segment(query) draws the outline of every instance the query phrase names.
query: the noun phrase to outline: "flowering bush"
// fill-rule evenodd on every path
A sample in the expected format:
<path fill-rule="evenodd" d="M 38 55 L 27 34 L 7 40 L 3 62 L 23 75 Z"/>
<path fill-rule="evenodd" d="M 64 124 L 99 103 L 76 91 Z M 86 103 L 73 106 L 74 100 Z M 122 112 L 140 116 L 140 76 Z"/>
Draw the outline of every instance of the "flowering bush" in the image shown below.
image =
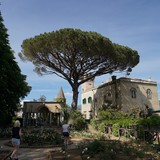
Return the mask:
<path fill-rule="evenodd" d="M 28 145 L 32 145 L 37 144 L 35 145 L 39 144 L 37 145 L 48 144 L 62 144 L 63 140 L 61 136 L 61 135 L 56 132 L 55 132 L 52 130 L 33 130 L 29 133 L 25 131 L 23 131 L 23 136 L 22 141 L 23 143 L 27 143 Z"/>

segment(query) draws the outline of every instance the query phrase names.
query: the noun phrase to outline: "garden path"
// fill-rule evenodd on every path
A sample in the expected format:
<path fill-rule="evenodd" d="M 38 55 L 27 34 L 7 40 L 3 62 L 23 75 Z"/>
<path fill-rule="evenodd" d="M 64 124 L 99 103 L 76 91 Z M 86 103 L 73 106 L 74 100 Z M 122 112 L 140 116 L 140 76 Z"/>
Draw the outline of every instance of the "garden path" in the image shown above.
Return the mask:
<path fill-rule="evenodd" d="M 19 152 L 18 156 L 19 154 L 19 159 L 22 160 L 43 160 L 47 158 L 48 154 L 50 151 L 61 150 L 61 147 L 53 147 L 55 148 L 51 147 L 53 148 L 20 148 Z M 78 139 L 71 139 L 71 143 L 72 142 L 69 146 L 69 149 L 72 149 L 77 148 L 78 144 L 84 140 L 80 139 L 76 138 Z M 12 151 L 12 147 L 10 147 L 6 145 L 5 145 L 8 141 L 9 140 L 4 140 L 0 139 L 0 146 L 3 146 L 0 149 L 8 150 Z M 97 133 L 97 132 L 90 124 L 88 127 L 88 131 L 93 133 Z M 118 139 L 116 136 L 116 138 L 112 136 L 111 135 L 110 139 Z"/>
<path fill-rule="evenodd" d="M 61 147 L 53 147 L 55 148 L 51 147 L 53 148 L 20 148 L 18 156 L 20 160 L 45 160 L 47 158 L 48 154 L 50 151 L 61 150 Z M 0 140 L 0 145 L 2 149 L 7 150 L 12 150 L 12 147 L 5 145 L 8 141 L 9 140 Z M 74 143 L 72 143 L 68 146 L 70 150 L 71 149 L 76 148 L 78 144 L 79 142 L 80 144 L 80 140 L 78 139 L 73 139 L 72 142 Z"/>

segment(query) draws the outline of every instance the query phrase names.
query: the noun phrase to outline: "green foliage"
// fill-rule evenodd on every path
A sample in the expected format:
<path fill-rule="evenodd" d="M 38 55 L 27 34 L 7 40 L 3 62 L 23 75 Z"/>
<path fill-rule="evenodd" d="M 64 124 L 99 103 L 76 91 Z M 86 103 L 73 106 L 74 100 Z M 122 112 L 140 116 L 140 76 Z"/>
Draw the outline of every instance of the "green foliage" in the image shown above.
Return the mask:
<path fill-rule="evenodd" d="M 112 119 L 112 115 L 111 112 L 108 112 L 104 110 L 103 110 L 99 112 L 98 116 L 100 120 L 104 120 L 108 119 L 108 120 Z"/>
<path fill-rule="evenodd" d="M 90 122 L 91 126 L 93 126 L 96 130 L 97 125 L 97 121 L 93 119 L 91 119 Z"/>
<path fill-rule="evenodd" d="M 139 63 L 139 57 L 138 52 L 127 47 L 112 43 L 109 39 L 95 32 L 82 31 L 79 29 L 66 28 L 62 29 L 48 33 L 41 34 L 32 38 L 27 39 L 23 41 L 22 46 L 22 52 L 18 55 L 24 60 L 28 60 L 32 62 L 35 66 L 35 71 L 39 74 L 49 74 L 53 73 L 64 79 L 68 81 L 72 88 L 73 92 L 73 97 L 72 108 L 77 110 L 78 93 L 78 89 L 80 85 L 89 80 L 93 78 L 104 74 L 111 73 L 117 70 L 120 71 L 125 71 L 129 72 L 135 66 Z"/>
<path fill-rule="evenodd" d="M 9 128 L 0 128 L 0 138 L 11 138 L 12 132 L 11 134 L 11 129 Z"/>
<path fill-rule="evenodd" d="M 124 128 L 129 128 L 138 124 L 139 124 L 140 119 L 131 118 L 123 112 L 112 108 L 106 108 L 108 109 L 103 109 L 99 111 L 98 118 L 99 116 L 99 121 L 91 121 L 91 123 L 94 127 L 98 129 L 98 131 L 106 133 L 105 132 L 107 127 L 111 127 L 112 129 L 112 134 L 115 136 L 119 136 L 120 132 L 120 130 L 119 129 L 123 127 Z"/>
<path fill-rule="evenodd" d="M 152 126 L 156 126 L 159 127 L 160 121 L 160 116 L 156 115 L 153 115 L 149 117 L 144 119 L 140 119 L 139 124 L 150 127 Z"/>
<path fill-rule="evenodd" d="M 77 130 L 84 130 L 86 126 L 86 124 L 84 118 L 80 117 L 77 117 L 73 125 L 74 129 Z"/>
<path fill-rule="evenodd" d="M 58 133 L 53 131 L 54 130 L 34 130 L 29 133 L 27 131 L 23 130 L 23 135 L 22 140 L 24 141 L 21 141 L 25 144 L 32 145 L 37 145 L 52 144 L 62 144 L 63 142 L 63 140 L 60 133 L 59 135 Z"/>
<path fill-rule="evenodd" d="M 124 128 L 128 129 L 133 127 L 132 126 L 138 125 L 140 120 L 139 119 L 125 118 L 124 118 L 122 119 L 107 120 L 99 121 L 100 122 L 95 121 L 91 121 L 91 124 L 95 124 L 93 125 L 95 129 L 96 127 L 97 129 L 97 130 L 103 133 L 106 133 L 106 130 L 105 130 L 107 126 L 110 126 L 112 129 L 112 133 L 113 135 L 118 137 L 120 133 L 120 129 L 119 131 L 120 128 Z"/>
<path fill-rule="evenodd" d="M 82 151 L 81 158 L 82 156 L 82 159 L 88 158 L 86 159 L 94 159 L 107 160 L 122 160 L 131 158 L 132 159 L 144 159 L 148 158 L 151 159 L 156 156 L 155 155 L 153 149 L 149 148 L 147 149 L 143 149 L 148 145 L 146 144 L 141 144 L 139 143 L 138 145 L 134 143 L 128 142 L 114 141 L 100 141 L 96 140 L 94 141 L 86 144 L 82 144 L 81 147 L 83 148 Z M 150 153 L 153 152 L 152 154 L 147 154 Z M 158 157 L 159 159 L 159 154 Z"/>
<path fill-rule="evenodd" d="M 133 50 L 132 50 L 128 47 L 117 44 L 114 44 L 114 46 L 116 55 L 115 59 L 116 57 L 117 63 L 118 61 L 122 63 L 123 63 L 123 64 L 120 69 L 120 70 L 124 70 L 125 69 L 127 64 L 129 64 L 130 68 L 129 66 L 128 71 L 133 67 L 139 63 L 139 56 L 136 55 L 138 55 L 137 51 Z"/>
<path fill-rule="evenodd" d="M 9 45 L 7 30 L 4 25 L 3 23 L 3 19 L 1 15 L 0 13 L 0 16 L 0 63 L 0 110 L 0 126 L 6 126 L 10 124 L 12 120 L 12 118 L 15 114 L 15 111 L 18 111 L 19 103 L 20 103 L 20 99 L 22 99 L 30 92 L 31 88 L 32 87 L 29 87 L 26 81 L 26 76 L 21 74 L 21 71 L 15 60 L 15 58 L 11 49 Z"/>
<path fill-rule="evenodd" d="M 69 118 L 70 108 L 66 103 L 63 107 L 62 105 L 62 113 L 64 117 L 64 121 L 68 122 Z"/>
<path fill-rule="evenodd" d="M 54 101 L 57 102 L 65 102 L 66 101 L 65 98 L 55 98 Z"/>
<path fill-rule="evenodd" d="M 72 131 L 71 133 L 71 137 L 75 137 L 78 138 L 76 137 L 80 138 L 78 137 L 85 138 L 86 140 L 86 138 L 98 140 L 105 140 L 106 139 L 105 134 L 101 133 L 97 132 L 99 133 L 92 133 L 87 131 L 81 130 L 83 131 Z"/>
<path fill-rule="evenodd" d="M 94 141 L 93 142 L 88 144 L 88 150 L 90 155 L 92 155 L 96 154 L 100 152 L 103 152 L 105 150 L 105 146 L 104 143 L 103 143 L 99 141 L 96 140 Z"/>
<path fill-rule="evenodd" d="M 112 134 L 117 137 L 119 136 L 119 128 L 120 128 L 119 124 L 116 123 L 112 125 Z"/>
<path fill-rule="evenodd" d="M 105 131 L 106 124 L 102 122 L 103 123 L 98 124 L 97 127 L 99 131 L 104 133 Z"/>
<path fill-rule="evenodd" d="M 137 134 L 138 138 L 144 140 L 145 139 L 145 135 L 144 132 L 145 134 L 144 129 L 145 129 L 143 125 L 138 125 L 137 128 Z"/>
<path fill-rule="evenodd" d="M 152 132 L 156 129 L 159 129 L 160 120 L 160 116 L 156 115 L 153 114 L 152 116 L 145 118 L 140 118 L 138 122 L 137 130 L 138 138 L 141 139 L 145 139 L 145 130 L 151 132 L 149 133 L 155 134 Z M 151 138 L 150 140 L 152 140 Z"/>
<path fill-rule="evenodd" d="M 69 114 L 69 122 L 70 120 L 69 124 L 71 121 L 72 128 L 76 130 L 80 130 L 78 131 L 86 129 L 87 123 L 84 118 L 82 114 L 80 114 L 82 113 L 77 110 L 72 110 Z"/>
<path fill-rule="evenodd" d="M 126 118 L 126 114 L 124 112 L 110 108 L 106 109 L 104 111 L 104 109 L 99 111 L 99 112 L 98 116 L 100 121 L 103 120 L 110 120 L 119 119 Z"/>
<path fill-rule="evenodd" d="M 156 115 L 153 115 L 146 118 L 134 118 L 126 117 L 125 114 L 117 114 L 115 110 L 108 109 L 110 110 L 103 110 L 99 112 L 100 120 L 98 121 L 91 121 L 91 124 L 101 132 L 106 132 L 105 129 L 106 128 L 110 126 L 112 129 L 112 134 L 117 137 L 121 135 L 128 136 L 134 136 L 135 131 L 137 136 L 140 139 L 144 139 L 145 135 L 145 129 L 149 130 L 150 129 L 154 127 L 155 128 L 159 128 L 160 120 L 160 116 Z M 123 128 L 122 130 L 120 129 Z M 132 130 L 127 130 L 130 129 Z"/>

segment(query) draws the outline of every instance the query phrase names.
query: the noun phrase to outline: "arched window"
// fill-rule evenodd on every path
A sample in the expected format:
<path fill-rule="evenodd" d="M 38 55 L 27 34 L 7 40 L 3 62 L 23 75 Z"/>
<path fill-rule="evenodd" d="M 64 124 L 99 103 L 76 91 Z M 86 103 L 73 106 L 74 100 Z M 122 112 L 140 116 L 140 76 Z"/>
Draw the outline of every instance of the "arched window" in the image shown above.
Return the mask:
<path fill-rule="evenodd" d="M 136 98 L 136 92 L 137 92 L 135 88 L 132 87 L 130 90 L 131 92 L 131 98 Z"/>
<path fill-rule="evenodd" d="M 149 89 L 147 89 L 146 94 L 147 92 L 147 97 L 148 99 L 152 99 L 152 91 Z"/>
<path fill-rule="evenodd" d="M 88 103 L 92 103 L 92 97 L 89 97 L 88 99 Z"/>
<path fill-rule="evenodd" d="M 86 98 L 83 99 L 83 104 L 86 104 Z"/>

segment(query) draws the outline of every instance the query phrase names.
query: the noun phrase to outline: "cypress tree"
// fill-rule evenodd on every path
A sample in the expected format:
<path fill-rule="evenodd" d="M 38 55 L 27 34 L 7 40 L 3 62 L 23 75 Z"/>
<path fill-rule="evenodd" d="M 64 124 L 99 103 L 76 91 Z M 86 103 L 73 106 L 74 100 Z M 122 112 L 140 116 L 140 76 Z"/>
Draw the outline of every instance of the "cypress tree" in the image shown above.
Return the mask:
<path fill-rule="evenodd" d="M 0 11 L 0 126 L 6 126 L 10 124 L 12 120 L 13 116 L 15 116 L 15 112 L 18 111 L 18 110 L 21 98 L 22 99 L 30 92 L 31 88 L 26 81 L 26 76 L 22 74 L 21 75 L 21 71 L 16 61 L 12 50 L 10 46 L 8 37 L 7 30 L 4 25 L 3 22 L 3 18 Z"/>

